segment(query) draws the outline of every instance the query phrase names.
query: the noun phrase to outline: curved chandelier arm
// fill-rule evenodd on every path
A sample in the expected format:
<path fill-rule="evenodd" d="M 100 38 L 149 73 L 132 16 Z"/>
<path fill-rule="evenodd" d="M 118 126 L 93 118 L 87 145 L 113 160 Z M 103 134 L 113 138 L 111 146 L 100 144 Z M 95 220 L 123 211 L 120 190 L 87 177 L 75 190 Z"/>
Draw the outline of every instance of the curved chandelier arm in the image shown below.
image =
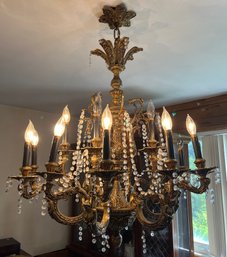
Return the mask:
<path fill-rule="evenodd" d="M 140 203 L 137 207 L 136 212 L 136 216 L 139 221 L 142 225 L 152 229 L 153 230 L 157 230 L 164 226 L 165 224 L 171 220 L 171 216 L 168 215 L 167 210 L 167 206 L 165 205 L 161 207 L 161 209 L 160 213 L 155 213 L 157 214 L 152 213 L 152 215 L 156 217 L 156 220 L 154 221 L 152 221 L 146 218 L 144 214 L 143 207 Z"/>
<path fill-rule="evenodd" d="M 47 186 L 45 192 L 46 196 L 50 199 L 54 201 L 55 200 L 65 199 L 77 193 L 82 194 L 85 199 L 88 200 L 89 200 L 89 196 L 85 190 L 79 185 L 78 185 L 74 187 L 69 188 L 63 191 L 64 192 L 53 193 L 52 189 L 53 185 L 52 183 L 47 183 Z"/>
<path fill-rule="evenodd" d="M 201 177 L 199 181 L 200 181 L 200 186 L 198 187 L 196 187 L 191 184 L 184 181 L 181 181 L 178 186 L 183 189 L 197 194 L 201 194 L 205 192 L 207 191 L 205 190 L 207 190 L 210 183 L 210 179 L 205 177 Z"/>
<path fill-rule="evenodd" d="M 54 201 L 49 199 L 50 198 L 46 198 L 48 203 L 48 212 L 50 216 L 58 222 L 65 225 L 74 225 L 80 222 L 84 219 L 84 216 L 85 214 L 83 209 L 82 211 L 79 215 L 70 217 L 65 215 L 61 213 L 58 207 L 57 201 L 55 199 Z"/>
<path fill-rule="evenodd" d="M 101 222 L 96 222 L 96 227 L 98 234 L 102 234 L 105 233 L 109 224 L 110 219 L 109 208 L 110 207 L 105 206 L 103 210 L 103 214 L 102 217 Z"/>

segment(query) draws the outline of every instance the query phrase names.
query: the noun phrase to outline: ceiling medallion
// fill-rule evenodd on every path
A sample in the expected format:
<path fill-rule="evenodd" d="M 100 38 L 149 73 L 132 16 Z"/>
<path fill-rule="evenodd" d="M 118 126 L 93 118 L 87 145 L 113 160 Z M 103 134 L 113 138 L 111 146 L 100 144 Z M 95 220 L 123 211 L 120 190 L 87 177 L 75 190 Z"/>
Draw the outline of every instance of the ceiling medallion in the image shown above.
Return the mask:
<path fill-rule="evenodd" d="M 19 204 L 18 213 L 21 213 L 21 202 L 23 198 L 30 200 L 42 195 L 42 216 L 48 212 L 51 217 L 62 224 L 79 226 L 78 239 L 83 241 L 83 229 L 91 229 L 92 243 L 101 242 L 101 251 L 106 252 L 108 248 L 120 246 L 122 241 L 121 230 L 131 227 L 136 218 L 142 225 L 144 230 L 149 232 L 163 229 L 171 222 L 172 218 L 178 207 L 178 200 L 183 189 L 199 194 L 206 191 L 210 182 L 206 175 L 214 168 L 206 168 L 196 133 L 196 127 L 192 118 L 188 115 L 186 125 L 192 141 L 196 158 L 195 162 L 197 169 L 191 171 L 185 164 L 183 148 L 183 143 L 179 143 L 177 162 L 173 144 L 171 116 L 164 107 L 161 118 L 156 112 L 152 101 L 148 102 L 147 111 L 142 111 L 143 100 L 137 98 L 129 102 L 136 107 L 135 111 L 131 116 L 125 109 L 124 98 L 120 76 L 128 60 L 133 60 L 133 55 L 143 50 L 142 48 L 134 47 L 127 51 L 129 41 L 128 37 L 120 37 L 120 26 L 130 26 L 130 19 L 137 15 L 132 11 L 127 11 L 126 6 L 122 4 L 115 7 L 104 6 L 100 22 L 109 23 L 110 28 L 114 30 L 114 44 L 109 40 L 101 39 L 100 44 L 104 50 L 97 49 L 90 52 L 104 59 L 113 75 L 111 86 L 112 101 L 102 112 L 102 95 L 98 93 L 92 96 L 89 108 L 82 110 L 78 123 L 76 147 L 73 149 L 67 141 L 67 127 L 70 121 L 70 113 L 68 107 L 64 108 L 62 115 L 56 124 L 49 159 L 46 165 L 46 171 L 42 172 L 38 171 L 37 158 L 38 133 L 30 121 L 25 133 L 24 156 L 20 175 L 9 177 L 8 185 L 12 184 L 12 179 L 18 180 Z M 58 205 L 60 199 L 69 199 L 72 195 L 75 199 L 75 204 L 79 207 L 80 213 L 75 216 L 68 216 L 60 212 Z M 192 176 L 197 176 L 197 183 L 192 182 Z M 147 252 L 145 246 L 143 252 Z"/>

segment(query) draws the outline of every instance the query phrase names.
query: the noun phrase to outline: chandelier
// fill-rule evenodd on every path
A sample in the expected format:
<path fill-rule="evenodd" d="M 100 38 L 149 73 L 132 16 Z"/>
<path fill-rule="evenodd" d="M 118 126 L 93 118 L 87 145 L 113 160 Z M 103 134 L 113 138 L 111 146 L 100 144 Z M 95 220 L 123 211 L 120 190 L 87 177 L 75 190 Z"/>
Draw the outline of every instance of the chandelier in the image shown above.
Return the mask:
<path fill-rule="evenodd" d="M 132 99 L 128 102 L 135 107 L 134 113 L 130 114 L 126 111 L 120 76 L 128 60 L 133 60 L 133 55 L 143 50 L 142 48 L 134 47 L 127 51 L 129 38 L 120 36 L 120 26 L 130 26 L 130 19 L 136 16 L 135 11 L 128 11 L 123 3 L 115 7 L 105 6 L 99 21 L 103 23 L 107 23 L 114 33 L 114 44 L 109 40 L 102 39 L 98 41 L 104 50 L 96 49 L 90 53 L 102 57 L 113 74 L 110 93 L 113 101 L 102 110 L 102 96 L 99 92 L 91 97 L 91 102 L 88 108 L 82 110 L 78 123 L 77 140 L 74 148 L 67 141 L 67 127 L 70 121 L 70 113 L 68 107 L 64 108 L 62 115 L 56 124 L 49 159 L 46 165 L 46 171 L 42 172 L 38 171 L 37 160 L 37 154 L 38 134 L 30 120 L 27 130 L 26 128 L 23 161 L 20 175 L 9 177 L 8 186 L 12 184 L 12 179 L 19 181 L 18 189 L 20 197 L 18 213 L 21 213 L 21 205 L 22 198 L 29 199 L 42 195 L 42 216 L 48 211 L 49 215 L 58 222 L 67 225 L 78 225 L 78 239 L 82 240 L 84 226 L 91 231 L 93 244 L 101 242 L 101 251 L 105 252 L 110 246 L 119 247 L 122 241 L 121 231 L 131 226 L 136 218 L 142 225 L 144 230 L 151 231 L 161 230 L 171 222 L 173 215 L 177 210 L 179 197 L 184 190 L 200 194 L 206 191 L 210 182 L 206 175 L 214 168 L 206 168 L 204 160 L 201 153 L 200 144 L 196 135 L 196 126 L 192 118 L 188 115 L 186 119 L 186 126 L 192 141 L 195 154 L 195 164 L 198 169 L 190 170 L 185 164 L 182 141 L 178 145 L 178 163 L 174 151 L 171 116 L 164 107 L 161 117 L 156 111 L 151 100 L 148 104 L 147 110 L 143 112 L 143 100 L 139 98 Z M 62 199 L 69 199 L 73 196 L 80 212 L 74 216 L 63 214 L 59 209 L 58 202 Z M 142 252 L 146 253 L 145 246 Z"/>

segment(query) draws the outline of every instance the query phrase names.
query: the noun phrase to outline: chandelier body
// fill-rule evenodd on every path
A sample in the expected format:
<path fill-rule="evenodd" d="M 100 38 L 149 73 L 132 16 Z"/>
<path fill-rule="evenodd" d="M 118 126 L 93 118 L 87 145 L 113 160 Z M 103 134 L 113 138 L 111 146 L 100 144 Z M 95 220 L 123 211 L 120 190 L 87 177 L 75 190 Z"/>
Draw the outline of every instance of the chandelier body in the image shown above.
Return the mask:
<path fill-rule="evenodd" d="M 155 112 L 151 104 L 146 112 L 143 111 L 143 100 L 138 98 L 128 102 L 135 107 L 134 115 L 129 115 L 125 108 L 124 98 L 120 76 L 128 60 L 133 60 L 133 55 L 143 50 L 142 48 L 134 47 L 127 51 L 129 41 L 129 37 L 120 37 L 119 27 L 124 26 L 130 26 L 130 19 L 137 15 L 132 11 L 127 11 L 125 4 L 114 7 L 105 6 L 103 10 L 104 14 L 100 17 L 99 22 L 108 23 L 110 28 L 114 30 L 114 44 L 109 40 L 101 39 L 100 44 L 104 50 L 96 49 L 90 53 L 102 57 L 113 74 L 110 93 L 113 100 L 103 113 L 101 127 L 101 93 L 92 96 L 89 108 L 82 110 L 78 124 L 76 148 L 72 150 L 67 140 L 67 130 L 58 149 L 62 126 L 67 126 L 69 121 L 59 119 L 58 131 L 54 137 L 49 161 L 46 165 L 46 172 L 39 172 L 35 157 L 30 165 L 28 153 L 32 150 L 32 157 L 36 156 L 36 146 L 29 142 L 25 144 L 23 167 L 20 175 L 9 177 L 19 181 L 18 191 L 21 196 L 26 199 L 32 199 L 43 192 L 43 205 L 47 207 L 49 215 L 58 222 L 67 225 L 86 224 L 97 237 L 109 233 L 112 246 L 118 247 L 121 243 L 121 230 L 132 225 L 136 218 L 145 228 L 151 231 L 161 230 L 169 224 L 178 207 L 178 200 L 183 189 L 200 194 L 206 191 L 210 182 L 206 175 L 214 168 L 205 168 L 205 161 L 202 157 L 198 140 L 195 133 L 191 135 L 196 155 L 196 170 L 189 170 L 184 163 L 182 145 L 178 148 L 179 156 L 179 164 L 177 164 L 174 153 L 171 127 L 164 129 L 159 114 Z M 58 205 L 60 199 L 70 199 L 71 195 L 75 197 L 76 202 L 80 208 L 80 213 L 75 216 L 68 216 L 60 212 Z M 135 137 L 140 138 L 142 143 L 141 147 L 135 143 Z M 193 183 L 192 177 L 197 176 L 197 183 Z M 168 115 L 161 118 L 168 119 Z M 66 169 L 70 162 L 70 169 Z M 58 153 L 59 159 L 55 159 Z"/>

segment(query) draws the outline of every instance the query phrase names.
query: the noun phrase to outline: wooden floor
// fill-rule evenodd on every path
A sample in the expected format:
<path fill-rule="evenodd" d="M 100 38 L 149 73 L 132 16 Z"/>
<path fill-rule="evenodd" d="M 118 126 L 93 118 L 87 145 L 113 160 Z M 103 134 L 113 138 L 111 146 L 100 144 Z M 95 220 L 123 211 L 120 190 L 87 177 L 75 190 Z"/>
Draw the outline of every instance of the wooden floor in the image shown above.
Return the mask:
<path fill-rule="evenodd" d="M 62 250 L 58 251 L 50 253 L 39 255 L 34 257 L 69 257 L 70 255 L 68 254 L 68 250 Z"/>

